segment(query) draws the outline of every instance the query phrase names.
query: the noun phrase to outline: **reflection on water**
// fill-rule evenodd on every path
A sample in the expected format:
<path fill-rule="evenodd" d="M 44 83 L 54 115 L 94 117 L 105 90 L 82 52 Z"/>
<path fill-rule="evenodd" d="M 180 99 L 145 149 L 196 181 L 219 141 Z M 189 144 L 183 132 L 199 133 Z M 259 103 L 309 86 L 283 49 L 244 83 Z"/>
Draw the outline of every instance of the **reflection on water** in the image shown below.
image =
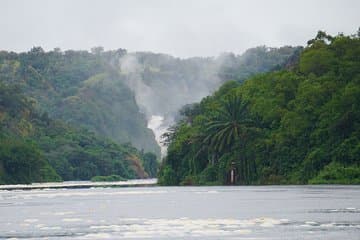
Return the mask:
<path fill-rule="evenodd" d="M 260 186 L 258 187 L 158 187 L 116 188 L 58 189 L 0 191 L 0 238 L 24 239 L 46 239 L 50 237 L 58 239 L 211 239 L 359 239 L 360 233 L 360 186 Z"/>

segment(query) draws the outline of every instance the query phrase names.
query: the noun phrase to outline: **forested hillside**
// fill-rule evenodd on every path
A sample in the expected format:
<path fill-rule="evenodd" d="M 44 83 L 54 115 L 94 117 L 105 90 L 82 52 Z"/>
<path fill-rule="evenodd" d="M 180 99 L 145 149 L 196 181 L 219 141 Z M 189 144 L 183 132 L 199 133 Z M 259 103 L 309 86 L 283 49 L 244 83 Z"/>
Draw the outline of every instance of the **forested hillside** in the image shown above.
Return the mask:
<path fill-rule="evenodd" d="M 55 119 L 59 118 L 74 126 L 80 126 L 92 131 L 101 136 L 110 138 L 119 143 L 131 142 L 135 147 L 159 154 L 159 148 L 150 129 L 147 128 L 147 122 L 145 116 L 139 111 L 133 92 L 125 85 L 123 77 L 119 72 L 118 59 L 127 54 L 125 50 L 103 52 L 102 48 L 94 48 L 92 52 L 82 51 L 68 51 L 62 52 L 58 49 L 45 53 L 42 48 L 37 47 L 26 53 L 0 52 L 0 80 L 8 84 L 17 84 L 23 88 L 26 95 L 36 100 L 41 110 L 48 113 L 50 117 Z"/>
<path fill-rule="evenodd" d="M 154 134 L 147 126 L 147 122 L 154 115 L 159 115 L 172 122 L 181 106 L 185 104 L 195 102 L 209 94 L 223 82 L 236 74 L 238 82 L 258 72 L 266 72 L 281 65 L 302 48 L 292 47 L 273 48 L 261 47 L 250 49 L 242 55 L 226 54 L 216 58 L 200 58 L 180 59 L 168 55 L 145 52 L 129 53 L 122 49 L 114 51 L 104 51 L 101 47 L 93 48 L 91 52 L 54 49 L 46 53 L 41 47 L 34 47 L 29 52 L 21 53 L 1 51 L 0 56 L 1 112 L 1 137 L 2 147 L 0 161 L 1 182 L 10 183 L 58 180 L 86 180 L 98 175 L 118 175 L 125 178 L 155 176 L 157 169 L 156 158 L 159 158 L 159 147 L 155 141 Z M 32 163 L 25 159 L 35 159 Z"/>
<path fill-rule="evenodd" d="M 157 168 L 155 155 L 149 153 L 145 154 L 140 152 L 130 145 L 119 145 L 107 139 L 100 137 L 85 129 L 77 127 L 76 129 L 60 121 L 51 120 L 46 113 L 41 113 L 37 110 L 35 101 L 25 96 L 19 86 L 11 86 L 1 83 L 0 90 L 0 183 L 24 183 L 50 181 L 73 180 L 86 180 L 99 175 L 118 175 L 124 178 L 143 178 L 149 176 L 154 176 Z"/>
<path fill-rule="evenodd" d="M 241 85 L 242 75 L 233 77 L 236 81 L 227 82 L 214 94 L 203 99 L 200 103 L 187 106 L 181 110 L 182 120 L 172 127 L 170 132 L 164 135 L 164 140 L 168 145 L 168 154 L 164 161 L 159 174 L 159 183 L 167 185 L 190 184 L 228 184 L 230 168 L 236 171 L 236 184 L 295 184 L 318 183 L 360 183 L 360 35 L 346 36 L 340 35 L 333 37 L 320 31 L 316 37 L 309 41 L 308 45 L 300 55 L 300 59 L 293 57 L 283 64 L 285 69 L 257 75 L 250 78 Z"/>
<path fill-rule="evenodd" d="M 181 59 L 166 55 L 147 52 L 129 53 L 125 50 L 105 51 L 100 47 L 93 48 L 91 52 L 69 50 L 64 52 L 59 49 L 47 52 L 40 47 L 34 47 L 28 52 L 19 54 L 5 51 L 0 51 L 0 78 L 2 82 L 9 84 L 19 84 L 24 90 L 26 95 L 34 99 L 41 110 L 48 113 L 50 117 L 55 119 L 59 118 L 74 126 L 81 126 L 94 132 L 99 135 L 112 139 L 119 143 L 131 142 L 135 147 L 159 154 L 159 147 L 155 142 L 153 133 L 147 127 L 147 121 L 154 115 L 169 116 L 173 117 L 182 105 L 195 102 L 214 91 L 221 83 L 230 79 L 234 75 L 241 76 L 240 80 L 259 72 L 264 72 L 282 64 L 299 49 L 291 47 L 275 48 L 259 47 L 247 50 L 243 55 L 225 54 L 217 58 L 199 58 Z"/>

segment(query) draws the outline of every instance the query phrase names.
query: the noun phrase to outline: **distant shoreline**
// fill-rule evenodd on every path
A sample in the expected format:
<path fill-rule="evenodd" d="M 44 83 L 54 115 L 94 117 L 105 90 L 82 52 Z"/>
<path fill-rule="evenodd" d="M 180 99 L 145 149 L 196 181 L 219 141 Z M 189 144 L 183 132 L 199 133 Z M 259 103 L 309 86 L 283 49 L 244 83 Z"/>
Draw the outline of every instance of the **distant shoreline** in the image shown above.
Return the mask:
<path fill-rule="evenodd" d="M 273 186 L 282 187 L 286 187 L 293 186 L 291 187 L 302 186 L 310 186 L 314 187 L 321 186 L 360 186 L 360 184 L 296 184 L 287 184 L 249 185 L 183 185 L 169 186 L 159 185 L 157 179 L 153 178 L 154 179 L 139 179 L 123 181 L 107 182 L 76 181 L 55 182 L 43 183 L 22 184 L 6 185 L 0 185 L 0 191 L 7 190 L 5 191 L 20 190 L 31 190 L 54 189 L 76 189 L 97 188 L 108 187 L 106 188 L 117 187 L 157 187 L 155 186 L 164 187 L 257 187 L 275 187 Z"/>
<path fill-rule="evenodd" d="M 109 182 L 102 182 L 80 181 L 72 181 L 58 182 L 40 183 L 24 184 L 4 185 L 0 185 L 0 190 L 23 190 L 46 189 L 59 189 L 63 188 L 70 189 L 81 188 L 104 187 L 134 187 L 157 186 L 157 179 L 136 179 L 134 180 L 123 181 Z"/>

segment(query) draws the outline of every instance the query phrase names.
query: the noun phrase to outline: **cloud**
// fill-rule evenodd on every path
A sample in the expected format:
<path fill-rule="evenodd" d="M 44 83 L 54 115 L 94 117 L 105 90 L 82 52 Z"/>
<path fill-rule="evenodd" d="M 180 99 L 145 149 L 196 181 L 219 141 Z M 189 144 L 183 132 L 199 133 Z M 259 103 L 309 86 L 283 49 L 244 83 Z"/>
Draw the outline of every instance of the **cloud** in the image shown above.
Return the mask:
<path fill-rule="evenodd" d="M 127 48 L 131 51 L 151 51 L 168 53 L 179 57 L 202 56 L 215 56 L 228 50 L 239 54 L 248 48 L 260 45 L 279 46 L 286 44 L 291 45 L 303 44 L 320 29 L 327 30 L 331 35 L 339 32 L 352 33 L 359 27 L 360 17 L 358 13 L 360 2 L 356 0 L 317 0 L 299 0 L 295 1 L 277 0 L 270 1 L 264 0 L 239 1 L 235 0 L 184 0 L 180 1 L 172 0 L 140 0 L 136 1 L 126 0 L 109 0 L 105 1 L 95 0 L 51 0 L 0 0 L 0 27 L 2 34 L 0 41 L 0 49 L 20 51 L 27 51 L 33 46 L 40 45 L 48 50 L 58 47 L 65 49 L 89 49 L 94 46 L 102 45 L 107 49 Z"/>

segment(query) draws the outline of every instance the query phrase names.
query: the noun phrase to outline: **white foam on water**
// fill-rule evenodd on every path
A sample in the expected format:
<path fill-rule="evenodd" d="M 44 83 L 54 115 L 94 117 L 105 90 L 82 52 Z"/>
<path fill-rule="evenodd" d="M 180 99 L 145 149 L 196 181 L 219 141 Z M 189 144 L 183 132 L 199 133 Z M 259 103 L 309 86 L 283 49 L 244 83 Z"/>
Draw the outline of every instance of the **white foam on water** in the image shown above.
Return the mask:
<path fill-rule="evenodd" d="M 360 228 L 360 225 L 357 221 L 356 223 L 352 222 L 323 222 L 321 223 L 313 221 L 305 221 L 305 222 L 298 225 L 298 226 L 306 228 L 319 229 L 326 229 L 345 228 Z"/>
<path fill-rule="evenodd" d="M 211 190 L 207 191 L 194 191 L 195 194 L 218 194 L 219 192 L 215 190 Z"/>
<path fill-rule="evenodd" d="M 347 208 L 330 209 L 325 209 L 315 210 L 315 212 L 333 213 L 360 213 L 360 208 L 351 207 L 347 207 Z"/>
<path fill-rule="evenodd" d="M 132 180 L 119 181 L 111 182 L 102 182 L 80 181 L 74 181 L 56 182 L 40 183 L 24 184 L 4 185 L 0 185 L 0 193 L 7 193 L 6 191 L 10 192 L 13 194 L 21 193 L 20 194 L 27 192 L 26 189 L 30 189 L 32 193 L 40 193 L 48 191 L 51 192 L 56 188 L 56 191 L 66 191 L 70 188 L 75 187 L 95 187 L 118 186 L 130 186 L 128 185 L 134 186 L 146 184 L 156 184 L 158 179 L 134 179 Z M 26 197 L 31 197 L 30 195 L 26 195 Z M 9 188 L 12 191 L 8 191 Z M 6 198 L 9 199 L 9 197 Z"/>
<path fill-rule="evenodd" d="M 37 228 L 41 228 L 45 227 L 45 224 L 38 224 L 34 226 Z"/>
<path fill-rule="evenodd" d="M 325 224 L 321 224 L 320 227 L 329 228 L 335 227 L 335 224 L 333 223 L 327 223 Z"/>
<path fill-rule="evenodd" d="M 83 219 L 79 218 L 65 218 L 61 220 L 64 222 L 78 222 L 83 221 Z"/>
<path fill-rule="evenodd" d="M 14 199 L 22 199 L 43 198 L 48 198 L 53 199 L 51 198 L 66 197 L 72 197 L 76 196 L 81 197 L 104 195 L 110 196 L 125 195 L 134 195 L 163 194 L 168 192 L 169 191 L 161 190 L 156 190 L 158 191 L 150 190 L 144 190 L 140 191 L 120 191 L 112 192 L 90 191 L 68 192 L 45 192 L 33 194 L 34 193 L 27 194 L 15 195 L 9 198 Z"/>
<path fill-rule="evenodd" d="M 79 237 L 82 239 L 111 239 L 113 238 L 111 234 L 105 233 L 90 233 L 92 234 L 88 234 L 84 236 Z"/>
<path fill-rule="evenodd" d="M 90 229 L 106 229 L 115 230 L 119 228 L 121 226 L 119 225 L 97 225 L 93 226 L 90 226 Z"/>
<path fill-rule="evenodd" d="M 240 229 L 233 231 L 238 234 L 250 234 L 252 231 L 248 229 Z"/>
<path fill-rule="evenodd" d="M 59 226 L 45 226 L 40 228 L 42 230 L 51 230 L 49 231 L 56 230 L 60 230 L 63 228 Z"/>
<path fill-rule="evenodd" d="M 218 194 L 219 192 L 214 190 L 210 190 L 210 191 L 205 192 L 207 193 L 214 194 Z"/>
<path fill-rule="evenodd" d="M 312 221 L 307 221 L 306 220 L 305 225 L 315 226 L 319 226 L 319 223 Z"/>
<path fill-rule="evenodd" d="M 356 208 L 352 207 L 348 207 L 344 209 L 348 210 L 358 210 Z"/>
<path fill-rule="evenodd" d="M 29 223 L 34 223 L 40 221 L 37 219 L 25 219 L 24 222 Z"/>
<path fill-rule="evenodd" d="M 54 215 L 56 216 L 71 215 L 75 213 L 75 212 L 70 211 L 66 211 L 64 212 L 54 212 L 53 216 Z"/>

